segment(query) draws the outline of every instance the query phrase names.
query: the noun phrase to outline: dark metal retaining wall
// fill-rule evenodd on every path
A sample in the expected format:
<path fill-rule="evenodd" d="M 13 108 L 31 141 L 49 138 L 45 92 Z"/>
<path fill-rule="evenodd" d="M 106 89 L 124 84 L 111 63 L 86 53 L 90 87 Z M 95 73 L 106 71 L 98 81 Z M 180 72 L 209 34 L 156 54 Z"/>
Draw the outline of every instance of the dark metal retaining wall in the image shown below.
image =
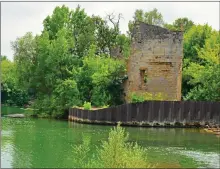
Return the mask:
<path fill-rule="evenodd" d="M 205 123 L 212 124 L 216 124 L 220 125 L 220 102 L 206 102 L 198 101 L 200 102 L 190 101 L 147 101 L 142 103 L 136 103 L 124 104 L 119 106 L 102 109 L 96 110 L 85 110 L 74 108 L 69 108 L 69 120 L 79 121 L 83 122 L 94 123 L 112 123 L 114 124 L 120 121 L 123 124 L 127 124 L 146 125 L 151 126 L 158 125 L 156 126 L 174 124 L 185 125 L 189 124 L 190 125 L 194 124 L 199 123 L 199 125 L 204 125 Z"/>

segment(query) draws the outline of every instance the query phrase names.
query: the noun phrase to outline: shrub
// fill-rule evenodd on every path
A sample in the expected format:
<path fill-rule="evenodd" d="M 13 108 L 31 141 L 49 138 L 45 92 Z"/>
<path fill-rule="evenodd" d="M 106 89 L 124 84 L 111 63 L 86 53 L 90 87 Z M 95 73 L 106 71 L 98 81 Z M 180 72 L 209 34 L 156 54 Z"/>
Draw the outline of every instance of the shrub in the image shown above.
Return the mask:
<path fill-rule="evenodd" d="M 84 102 L 84 105 L 83 106 L 85 110 L 90 110 L 91 108 L 91 103 L 89 102 Z"/>
<path fill-rule="evenodd" d="M 87 166 L 85 165 L 88 165 L 89 161 L 89 157 L 88 155 L 90 151 L 90 147 L 91 139 L 89 136 L 83 135 L 83 141 L 81 145 L 74 146 L 73 148 L 74 154 L 77 154 L 74 157 L 74 167 L 78 168 L 83 167 L 83 168 Z"/>
<path fill-rule="evenodd" d="M 105 105 L 101 108 L 108 108 L 109 106 L 110 105 Z"/>
<path fill-rule="evenodd" d="M 143 102 L 145 99 L 143 95 L 139 95 L 136 93 L 132 93 L 131 96 L 131 102 L 134 103 Z"/>
<path fill-rule="evenodd" d="M 74 147 L 74 152 L 76 156 L 74 161 L 78 164 L 75 165 L 81 165 L 76 167 L 91 168 L 146 168 L 153 167 L 148 164 L 146 156 L 146 152 L 144 148 L 140 147 L 137 143 L 131 143 L 127 142 L 129 137 L 128 133 L 126 133 L 124 128 L 120 127 L 120 125 L 117 126 L 110 130 L 109 136 L 107 141 L 102 142 L 102 147 L 97 149 L 96 154 L 93 154 L 92 158 L 89 160 L 90 149 L 89 147 L 90 139 L 89 139 L 85 137 L 82 139 L 84 139 L 82 145 L 78 145 Z"/>
<path fill-rule="evenodd" d="M 147 92 L 143 93 L 139 93 L 133 92 L 132 94 L 131 92 L 130 100 L 132 103 L 145 102 L 143 101 L 152 100 L 165 100 L 165 98 L 166 98 L 164 94 L 160 93 L 157 93 L 153 95 L 153 94 Z"/>
<path fill-rule="evenodd" d="M 102 147 L 98 152 L 99 161 L 100 161 L 102 167 L 105 168 L 145 168 L 150 166 L 147 162 L 146 153 L 145 149 L 141 147 L 136 143 L 131 143 L 127 142 L 129 137 L 129 134 L 125 132 L 125 129 L 119 126 L 112 128 L 109 134 L 108 140 L 103 142 Z"/>

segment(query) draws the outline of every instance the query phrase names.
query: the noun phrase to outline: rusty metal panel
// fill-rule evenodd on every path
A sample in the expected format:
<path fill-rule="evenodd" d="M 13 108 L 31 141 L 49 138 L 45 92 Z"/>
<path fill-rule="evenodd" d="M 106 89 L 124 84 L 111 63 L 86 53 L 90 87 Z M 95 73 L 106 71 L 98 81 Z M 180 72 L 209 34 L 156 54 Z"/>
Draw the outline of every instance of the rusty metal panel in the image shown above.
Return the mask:
<path fill-rule="evenodd" d="M 183 118 L 183 120 L 188 121 L 189 120 L 190 108 L 190 102 L 189 101 L 185 101 L 184 104 Z"/>
<path fill-rule="evenodd" d="M 149 121 L 149 118 L 148 117 L 150 109 L 150 105 L 148 101 L 146 102 L 144 102 L 143 105 L 143 114 L 142 118 L 143 116 L 143 121 Z"/>
<path fill-rule="evenodd" d="M 196 110 L 197 112 L 196 107 L 199 105 L 197 101 L 193 101 L 191 102 L 190 103 L 190 122 L 196 121 L 197 116 L 196 112 Z"/>
<path fill-rule="evenodd" d="M 205 104 L 204 103 L 206 102 L 202 101 L 200 103 L 200 107 L 199 105 L 200 109 L 200 113 L 199 116 L 200 114 L 200 119 L 201 121 L 205 121 Z"/>
<path fill-rule="evenodd" d="M 92 114 L 94 113 L 88 110 L 88 119 L 91 121 L 93 119 Z"/>
<path fill-rule="evenodd" d="M 133 103 L 135 104 L 131 104 L 131 121 L 136 121 L 137 113 L 137 103 Z"/>
<path fill-rule="evenodd" d="M 195 110 L 193 114 L 193 120 L 196 121 L 200 121 L 201 119 L 201 108 L 202 102 L 201 101 L 197 101 L 195 104 Z"/>
<path fill-rule="evenodd" d="M 158 101 L 152 101 L 152 119 L 153 121 L 157 121 L 158 123 L 159 119 L 159 115 L 160 107 L 160 102 Z"/>
<path fill-rule="evenodd" d="M 148 118 L 148 122 L 153 122 L 153 116 L 152 118 L 153 114 L 153 107 L 152 103 L 153 105 L 152 101 L 149 101 L 149 105 Z"/>
<path fill-rule="evenodd" d="M 76 109 L 76 116 L 74 116 L 78 118 L 79 116 L 80 109 Z"/>
<path fill-rule="evenodd" d="M 161 122 L 165 121 L 164 120 L 164 101 L 161 101 L 160 104 L 160 108 L 158 121 Z"/>
<path fill-rule="evenodd" d="M 126 114 L 127 118 L 126 119 L 127 122 L 131 122 L 131 103 L 130 103 L 125 106 L 127 107 L 126 111 L 127 109 Z"/>
<path fill-rule="evenodd" d="M 126 118 L 127 112 L 127 106 L 125 105 L 121 105 L 121 121 L 123 122 L 127 122 L 127 116 Z"/>
<path fill-rule="evenodd" d="M 82 117 L 83 119 L 87 119 L 88 115 L 88 111 L 86 110 L 83 111 L 83 116 Z"/>
<path fill-rule="evenodd" d="M 174 103 L 174 111 L 172 115 L 172 119 L 175 121 L 180 122 L 182 118 L 181 106 L 181 102 L 180 101 L 176 101 L 172 103 Z"/>
<path fill-rule="evenodd" d="M 220 123 L 220 102 L 188 101 L 146 101 L 142 103 L 136 103 L 124 104 L 116 107 L 112 107 L 104 109 L 94 110 L 85 110 L 73 108 L 69 108 L 69 115 L 74 117 L 91 120 L 92 121 L 96 120 L 101 121 L 106 121 L 117 122 L 115 121 L 129 122 L 134 121 L 139 122 L 143 121 L 150 122 L 156 121 L 163 122 L 167 121 L 172 122 L 178 121 L 179 122 L 183 122 L 183 121 L 187 122 L 200 121 Z"/>
<path fill-rule="evenodd" d="M 101 109 L 100 112 L 100 121 L 107 121 L 107 116 L 108 114 L 107 113 L 108 109 Z"/>
<path fill-rule="evenodd" d="M 144 103 L 140 103 L 137 108 L 137 121 L 139 122 L 143 121 L 144 108 L 143 110 Z"/>
<path fill-rule="evenodd" d="M 93 110 L 93 114 L 95 111 L 95 118 L 96 116 L 95 120 L 100 121 L 100 118 L 101 110 L 95 110 L 94 112 Z"/>
<path fill-rule="evenodd" d="M 164 121 L 169 121 L 170 107 L 170 102 L 168 101 L 164 101 Z"/>
<path fill-rule="evenodd" d="M 121 106 L 117 106 L 116 111 L 116 120 L 117 122 L 121 121 L 121 111 L 120 113 L 121 109 Z"/>
<path fill-rule="evenodd" d="M 111 121 L 111 114 L 112 108 L 108 108 L 106 112 L 107 116 L 106 114 L 106 121 Z"/>
<path fill-rule="evenodd" d="M 214 107 L 214 111 L 216 123 L 220 124 L 220 102 L 215 102 L 213 106 Z"/>
<path fill-rule="evenodd" d="M 116 111 L 116 107 L 113 107 L 112 109 L 111 116 L 111 120 L 112 122 L 116 122 L 116 116 L 117 112 Z"/>

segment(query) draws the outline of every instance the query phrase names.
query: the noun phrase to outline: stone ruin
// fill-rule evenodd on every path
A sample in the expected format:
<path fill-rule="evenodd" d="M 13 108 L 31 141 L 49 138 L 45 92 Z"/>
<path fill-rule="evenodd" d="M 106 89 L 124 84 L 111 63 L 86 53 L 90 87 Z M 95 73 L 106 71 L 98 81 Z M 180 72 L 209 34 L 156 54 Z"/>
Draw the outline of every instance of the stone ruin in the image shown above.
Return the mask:
<path fill-rule="evenodd" d="M 181 100 L 182 69 L 183 47 L 183 32 L 179 31 L 171 31 L 167 29 L 157 26 L 148 24 L 141 22 L 135 24 L 132 34 L 131 54 L 128 60 L 127 65 L 127 72 L 128 78 L 125 82 L 124 86 L 125 94 L 125 100 L 128 101 L 131 92 L 135 92 L 139 93 L 148 92 L 153 94 L 162 93 L 166 100 L 174 101 L 177 100 Z"/>

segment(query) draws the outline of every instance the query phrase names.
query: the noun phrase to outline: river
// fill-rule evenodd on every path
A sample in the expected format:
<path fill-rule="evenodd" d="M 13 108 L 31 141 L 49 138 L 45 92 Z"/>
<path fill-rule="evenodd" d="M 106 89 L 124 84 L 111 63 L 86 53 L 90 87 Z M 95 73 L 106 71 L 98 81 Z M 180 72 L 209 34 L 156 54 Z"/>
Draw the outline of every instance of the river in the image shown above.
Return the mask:
<path fill-rule="evenodd" d="M 71 122 L 45 119 L 32 119 L 28 118 L 20 119 L 12 119 L 2 117 L 2 123 L 1 162 L 2 168 L 41 168 L 45 167 L 50 168 L 73 168 L 73 145 L 79 145 L 82 141 L 82 133 L 91 137 L 91 147 L 95 152 L 95 147 L 100 145 L 102 140 L 107 140 L 109 130 L 113 126 L 90 125 Z M 158 165 L 158 167 L 193 168 L 205 167 L 216 168 L 220 167 L 219 161 L 220 153 L 220 139 L 214 135 L 209 133 L 206 133 L 199 129 L 178 129 L 156 128 L 125 127 L 129 134 L 129 141 L 136 141 L 140 145 L 147 148 L 147 157 L 150 162 Z"/>

